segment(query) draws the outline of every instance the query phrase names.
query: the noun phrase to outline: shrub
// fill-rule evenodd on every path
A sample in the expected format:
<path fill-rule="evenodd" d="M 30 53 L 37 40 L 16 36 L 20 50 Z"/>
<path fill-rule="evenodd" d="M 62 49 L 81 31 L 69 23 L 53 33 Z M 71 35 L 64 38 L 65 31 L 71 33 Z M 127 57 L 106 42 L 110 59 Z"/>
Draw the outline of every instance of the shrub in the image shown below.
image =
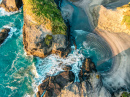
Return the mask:
<path fill-rule="evenodd" d="M 52 37 L 53 39 L 52 35 L 47 35 L 45 38 L 45 42 L 47 46 L 50 46 L 52 42 Z"/>

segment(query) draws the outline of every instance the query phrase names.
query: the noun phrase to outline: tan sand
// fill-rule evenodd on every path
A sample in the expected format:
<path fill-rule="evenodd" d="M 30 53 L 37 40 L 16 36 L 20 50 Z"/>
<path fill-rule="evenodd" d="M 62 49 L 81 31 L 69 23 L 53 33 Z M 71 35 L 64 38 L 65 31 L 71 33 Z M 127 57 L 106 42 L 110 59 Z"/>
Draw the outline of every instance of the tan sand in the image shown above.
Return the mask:
<path fill-rule="evenodd" d="M 107 41 L 111 48 L 113 52 L 113 54 L 114 56 L 122 52 L 123 51 L 124 51 L 130 48 L 130 35 L 129 35 L 125 33 L 112 33 L 98 29 L 95 29 L 96 33 L 102 37 Z"/>

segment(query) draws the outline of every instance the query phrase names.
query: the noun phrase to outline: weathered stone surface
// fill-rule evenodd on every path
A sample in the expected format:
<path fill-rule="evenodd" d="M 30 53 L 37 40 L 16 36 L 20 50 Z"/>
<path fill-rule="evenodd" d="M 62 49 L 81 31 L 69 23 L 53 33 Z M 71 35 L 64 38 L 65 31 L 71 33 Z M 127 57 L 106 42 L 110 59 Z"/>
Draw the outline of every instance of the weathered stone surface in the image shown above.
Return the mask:
<path fill-rule="evenodd" d="M 58 96 L 59 97 L 111 97 L 110 93 L 105 89 L 102 85 L 101 79 L 96 77 L 98 74 L 96 73 L 91 73 L 90 76 L 89 80 L 83 81 L 79 83 L 78 82 L 72 83 L 68 83 L 67 86 L 64 87 L 61 92 Z"/>
<path fill-rule="evenodd" d="M 9 28 L 4 28 L 0 33 L 0 43 L 1 45 L 8 36 L 8 32 L 9 34 L 10 30 Z"/>
<path fill-rule="evenodd" d="M 107 30 L 109 32 L 120 33 L 124 32 L 129 34 L 130 30 L 126 27 L 126 25 L 122 23 L 123 19 L 123 15 L 124 17 L 123 13 L 125 12 L 125 9 L 121 9 L 115 10 L 108 9 L 103 6 L 100 6 L 99 15 L 97 27 L 98 29 Z"/>
<path fill-rule="evenodd" d="M 96 72 L 97 71 L 95 66 L 93 62 L 89 59 L 86 58 L 82 66 L 81 70 L 79 74 L 79 78 L 81 82 L 82 81 L 89 79 L 90 75 L 90 73 L 94 72 L 92 71 Z"/>
<path fill-rule="evenodd" d="M 63 72 L 58 75 L 46 78 L 43 82 L 43 83 L 38 86 L 38 88 L 37 97 L 41 97 L 42 94 L 45 90 L 45 93 L 43 97 L 57 97 L 60 93 L 62 88 L 63 89 L 69 82 L 73 82 L 75 77 L 74 78 L 74 74 L 70 71 L 67 71 Z"/>
<path fill-rule="evenodd" d="M 53 54 L 57 54 L 61 56 L 67 56 L 68 52 L 69 54 L 70 49 L 68 49 L 69 47 L 69 40 L 67 31 L 63 33 L 66 33 L 64 34 L 54 34 L 52 30 L 53 26 L 52 27 L 52 23 L 49 19 L 45 18 L 45 21 L 39 24 L 37 20 L 36 22 L 35 19 L 37 17 L 37 18 L 42 18 L 37 16 L 35 16 L 35 14 L 33 12 L 28 10 L 30 8 L 30 10 L 33 10 L 30 7 L 33 7 L 31 6 L 33 5 L 29 5 L 30 6 L 29 8 L 28 5 L 26 0 L 23 0 L 24 6 L 23 4 L 24 14 L 24 18 L 23 35 L 23 42 L 25 50 L 27 53 L 27 55 L 32 55 L 40 57 L 42 57 L 42 58 L 47 56 L 48 55 L 52 53 Z M 43 18 L 44 21 L 44 17 L 41 17 Z M 63 22 L 64 24 L 64 21 Z"/>
<path fill-rule="evenodd" d="M 27 19 L 24 19 L 25 23 L 24 21 L 23 34 L 23 41 L 24 47 L 28 55 L 32 55 L 40 57 L 45 57 L 50 54 L 52 53 L 59 54 L 61 56 L 65 55 L 66 54 L 62 54 L 67 51 L 66 48 L 68 47 L 67 44 L 67 38 L 66 36 L 61 34 L 53 35 L 52 34 L 52 39 L 50 45 L 48 46 L 45 42 L 45 38 L 47 34 L 48 36 L 49 32 L 51 35 L 51 32 L 47 31 L 47 29 L 45 30 L 44 26 L 40 25 L 30 24 Z"/>
<path fill-rule="evenodd" d="M 10 12 L 11 10 L 11 12 L 19 10 L 19 9 L 22 5 L 22 0 L 3 0 L 1 4 L 0 3 L 0 7 L 3 7 L 6 11 Z"/>
<path fill-rule="evenodd" d="M 96 69 L 94 63 L 89 59 L 85 59 L 85 62 L 84 62 L 79 75 L 80 81 L 80 83 L 76 82 L 74 82 L 75 77 L 73 73 L 69 70 L 73 69 L 70 66 L 66 66 L 62 69 L 66 71 L 55 76 L 46 78 L 43 82 L 44 83 L 40 84 L 38 88 L 37 97 L 42 97 L 40 96 L 44 93 L 43 97 L 90 97 L 88 96 L 92 95 L 92 97 L 96 97 L 96 95 L 103 97 L 106 97 L 105 94 L 107 95 L 109 95 L 109 93 L 103 86 L 102 88 L 102 84 L 100 76 L 98 73 L 94 73 L 96 72 Z M 108 97 L 110 96 L 106 96 Z"/>

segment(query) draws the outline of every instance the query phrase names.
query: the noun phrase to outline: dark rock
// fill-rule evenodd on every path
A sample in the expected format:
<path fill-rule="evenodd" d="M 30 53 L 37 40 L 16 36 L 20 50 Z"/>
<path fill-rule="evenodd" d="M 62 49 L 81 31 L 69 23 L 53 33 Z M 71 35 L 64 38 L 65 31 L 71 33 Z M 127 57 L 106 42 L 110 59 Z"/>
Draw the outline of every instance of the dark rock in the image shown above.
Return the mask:
<path fill-rule="evenodd" d="M 63 70 L 68 71 L 69 71 L 73 68 L 70 66 L 65 66 L 63 69 Z"/>
<path fill-rule="evenodd" d="M 6 11 L 10 12 L 11 10 L 11 12 L 19 10 L 19 9 L 22 5 L 22 0 L 2 0 L 2 4 L 1 2 L 0 7 L 3 7 Z"/>
<path fill-rule="evenodd" d="M 81 82 L 87 79 L 89 79 L 90 75 L 90 73 L 94 72 L 92 71 L 96 72 L 96 68 L 94 63 L 89 59 L 86 58 L 84 62 L 83 63 L 81 70 L 79 74 L 79 78 Z"/>
<path fill-rule="evenodd" d="M 9 28 L 4 28 L 0 33 L 0 43 L 1 45 L 8 36 L 8 32 L 9 34 L 10 30 Z"/>
<path fill-rule="evenodd" d="M 60 93 L 63 88 L 70 82 L 73 82 L 75 78 L 74 74 L 70 71 L 67 71 L 63 72 L 55 76 L 49 77 L 44 80 L 43 83 L 38 86 L 38 88 L 37 97 L 41 97 L 42 93 L 45 92 L 44 96 L 42 97 L 57 97 Z"/>

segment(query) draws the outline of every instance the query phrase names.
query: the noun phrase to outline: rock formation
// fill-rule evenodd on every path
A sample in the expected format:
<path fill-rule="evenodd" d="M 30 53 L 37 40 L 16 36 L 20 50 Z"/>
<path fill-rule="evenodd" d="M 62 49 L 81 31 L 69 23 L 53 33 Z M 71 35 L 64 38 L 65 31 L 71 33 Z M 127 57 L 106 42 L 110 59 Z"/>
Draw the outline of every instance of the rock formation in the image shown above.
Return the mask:
<path fill-rule="evenodd" d="M 40 96 L 44 93 L 43 97 L 57 97 L 60 93 L 63 88 L 69 83 L 74 81 L 74 74 L 70 71 L 65 71 L 55 76 L 49 77 L 45 79 L 42 83 L 42 85 L 41 83 L 38 87 L 38 90 L 37 97 L 42 97 Z"/>
<path fill-rule="evenodd" d="M 51 5 L 53 8 L 48 7 L 48 6 L 49 5 L 44 5 L 44 3 L 49 3 L 47 2 L 49 1 L 45 1 L 43 0 L 43 2 L 39 4 L 38 2 L 36 5 L 35 1 L 23 0 L 24 19 L 23 36 L 23 42 L 25 50 L 26 51 L 28 55 L 32 55 L 40 57 L 44 57 L 51 53 L 57 53 L 61 55 L 59 56 L 66 55 L 68 51 L 66 48 L 68 48 L 69 44 L 68 40 L 68 36 L 66 24 L 65 25 L 64 21 L 61 16 L 60 11 L 61 10 L 57 9 L 57 5 L 54 2 L 54 0 L 52 0 L 49 2 L 51 4 L 55 4 L 53 6 Z M 48 10 L 52 11 L 52 14 L 50 14 L 50 12 Z M 47 6 L 48 8 L 49 9 L 45 9 Z M 38 6 L 43 6 L 41 7 L 36 7 Z M 44 12 L 40 11 L 43 10 L 44 10 Z M 46 6 L 45 8 L 43 7 Z M 37 9 L 40 8 L 42 9 Z M 36 11 L 35 13 L 33 12 Z M 47 15 L 49 16 L 46 16 Z"/>
<path fill-rule="evenodd" d="M 8 36 L 8 34 L 10 31 L 10 29 L 8 28 L 4 28 L 0 33 L 0 46 Z"/>
<path fill-rule="evenodd" d="M 111 97 L 110 93 L 103 87 L 100 76 L 98 73 L 96 73 L 95 65 L 92 63 L 90 59 L 85 59 L 85 62 L 84 62 L 79 75 L 80 81 L 81 82 L 74 82 L 74 74 L 70 71 L 68 71 L 72 69 L 71 68 L 67 66 L 62 70 L 66 70 L 65 71 L 55 76 L 49 77 L 45 79 L 42 83 L 43 84 L 40 84 L 38 88 L 37 97 L 92 97 L 90 96 L 95 97 Z"/>
<path fill-rule="evenodd" d="M 22 0 L 2 0 L 2 3 L 1 1 L 0 7 L 3 7 L 6 11 L 10 12 L 11 10 L 11 12 L 16 11 L 20 10 L 19 9 L 22 5 Z"/>
<path fill-rule="evenodd" d="M 116 10 L 108 9 L 102 6 L 100 6 L 99 15 L 99 19 L 97 16 L 98 20 L 97 27 L 99 29 L 110 31 L 108 32 L 120 33 L 124 32 L 129 34 L 130 31 L 127 27 L 125 23 L 123 23 L 123 18 L 124 14 L 127 10 L 125 8 L 123 9 L 124 8 L 120 9 L 119 8 Z"/>

